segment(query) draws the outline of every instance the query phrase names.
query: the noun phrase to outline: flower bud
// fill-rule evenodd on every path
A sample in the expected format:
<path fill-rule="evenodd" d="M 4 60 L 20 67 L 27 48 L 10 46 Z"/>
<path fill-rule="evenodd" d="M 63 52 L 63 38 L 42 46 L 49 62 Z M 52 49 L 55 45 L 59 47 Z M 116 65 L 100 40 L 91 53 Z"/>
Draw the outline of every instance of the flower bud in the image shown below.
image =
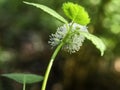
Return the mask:
<path fill-rule="evenodd" d="M 81 24 L 74 23 L 72 24 L 73 23 L 68 24 L 69 28 L 69 31 L 68 29 L 66 24 L 65 24 L 57 29 L 56 33 L 51 35 L 50 37 L 50 41 L 47 42 L 53 47 L 57 46 L 58 45 L 62 42 L 65 44 L 62 46 L 62 50 L 63 49 L 68 52 L 71 53 L 76 53 L 74 52 L 79 51 L 80 47 L 81 45 L 82 47 L 82 44 L 85 39 L 85 37 L 79 33 L 82 31 L 84 32 L 88 32 L 88 31 L 86 26 L 79 25 Z"/>

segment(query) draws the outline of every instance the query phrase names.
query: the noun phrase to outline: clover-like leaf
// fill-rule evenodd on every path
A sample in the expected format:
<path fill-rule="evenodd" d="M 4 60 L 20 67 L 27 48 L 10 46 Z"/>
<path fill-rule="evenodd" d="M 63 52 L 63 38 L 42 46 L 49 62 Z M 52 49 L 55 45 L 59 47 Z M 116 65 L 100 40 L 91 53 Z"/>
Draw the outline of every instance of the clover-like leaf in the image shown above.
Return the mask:
<path fill-rule="evenodd" d="M 101 54 L 102 57 L 104 53 L 104 52 L 106 48 L 106 47 L 102 40 L 94 35 L 91 34 L 87 32 L 82 32 L 81 30 L 80 34 L 81 34 L 87 38 L 88 40 L 92 41 L 92 42 L 96 47 L 97 48 L 100 50 Z"/>
<path fill-rule="evenodd" d="M 15 80 L 15 81 L 23 84 L 25 80 L 25 83 L 30 84 L 38 82 L 44 79 L 42 78 L 44 77 L 37 75 L 33 74 L 29 74 L 17 73 L 11 73 L 7 74 L 3 74 L 1 75 L 10 79 Z"/>
<path fill-rule="evenodd" d="M 88 14 L 85 10 L 84 7 L 80 6 L 80 5 L 69 2 L 68 3 L 64 3 L 62 7 L 63 10 L 66 16 L 72 20 L 73 22 L 83 25 L 87 25 L 90 21 L 89 15 Z"/>
<path fill-rule="evenodd" d="M 52 9 L 44 5 L 35 3 L 31 3 L 29 2 L 23 1 L 23 3 L 34 6 L 41 9 L 42 10 L 56 18 L 64 23 L 67 23 L 67 20 L 66 20 L 60 15 L 55 11 Z"/>

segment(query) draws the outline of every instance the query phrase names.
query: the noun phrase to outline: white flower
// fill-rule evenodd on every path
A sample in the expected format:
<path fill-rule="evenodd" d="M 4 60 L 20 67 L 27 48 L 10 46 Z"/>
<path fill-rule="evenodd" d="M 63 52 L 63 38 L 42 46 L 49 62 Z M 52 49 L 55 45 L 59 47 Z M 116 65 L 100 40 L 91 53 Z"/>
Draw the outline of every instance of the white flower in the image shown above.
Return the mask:
<path fill-rule="evenodd" d="M 56 33 L 51 35 L 50 37 L 50 41 L 48 43 L 53 47 L 58 45 L 62 42 L 64 42 L 64 44 L 62 48 L 70 53 L 76 53 L 74 52 L 79 51 L 80 47 L 81 45 L 82 47 L 82 44 L 85 38 L 84 36 L 80 34 L 80 31 L 88 32 L 87 27 L 85 26 L 79 25 L 81 24 L 73 23 L 73 26 L 72 23 L 70 23 L 69 25 L 69 29 L 71 27 L 70 31 L 66 29 L 68 28 L 67 27 L 65 23 L 63 26 L 62 26 L 58 28 Z M 72 24 L 72 28 L 71 26 Z"/>

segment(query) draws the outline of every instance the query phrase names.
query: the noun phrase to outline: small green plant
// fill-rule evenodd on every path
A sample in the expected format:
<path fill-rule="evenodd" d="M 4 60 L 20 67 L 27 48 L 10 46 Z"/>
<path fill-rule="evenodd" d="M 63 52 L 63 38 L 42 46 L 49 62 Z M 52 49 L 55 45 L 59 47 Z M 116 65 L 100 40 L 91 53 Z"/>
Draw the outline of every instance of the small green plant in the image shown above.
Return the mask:
<path fill-rule="evenodd" d="M 26 86 L 26 84 L 30 84 L 39 82 L 44 79 L 42 78 L 44 77 L 37 75 L 33 74 L 29 74 L 25 73 L 27 74 L 23 73 L 25 74 L 21 73 L 11 73 L 7 74 L 2 74 L 2 76 L 9 78 L 16 81 L 17 82 L 21 83 L 22 85 L 23 83 L 23 90 L 25 90 Z"/>
<path fill-rule="evenodd" d="M 57 32 L 56 30 L 55 34 L 51 34 L 50 39 L 48 42 L 52 47 L 56 47 L 55 51 L 54 51 L 47 68 L 46 71 L 43 82 L 41 90 L 45 90 L 51 68 L 55 59 L 55 58 L 60 50 L 61 49 L 62 49 L 70 53 L 75 53 L 75 52 L 80 50 L 80 46 L 82 46 L 83 41 L 84 43 L 85 38 L 89 40 L 100 50 L 101 54 L 101 56 L 103 55 L 106 48 L 104 44 L 101 39 L 89 33 L 87 26 L 90 22 L 90 19 L 88 14 L 85 10 L 84 7 L 80 6 L 80 5 L 69 2 L 63 4 L 62 8 L 65 14 L 71 21 L 72 22 L 69 22 L 60 15 L 55 11 L 46 6 L 39 4 L 27 2 L 24 1 L 25 4 L 31 5 L 41 9 L 42 10 L 54 17 L 60 21 L 63 22 L 63 26 L 58 27 Z M 12 78 L 9 74 L 7 75 L 8 74 L 2 76 L 8 76 L 6 77 L 11 78 L 19 82 L 23 83 L 27 82 L 26 78 L 23 74 L 22 78 L 22 81 L 19 81 L 19 78 L 21 78 L 21 76 L 16 79 L 16 75 L 12 74 Z M 23 90 L 25 90 L 24 88 Z"/>

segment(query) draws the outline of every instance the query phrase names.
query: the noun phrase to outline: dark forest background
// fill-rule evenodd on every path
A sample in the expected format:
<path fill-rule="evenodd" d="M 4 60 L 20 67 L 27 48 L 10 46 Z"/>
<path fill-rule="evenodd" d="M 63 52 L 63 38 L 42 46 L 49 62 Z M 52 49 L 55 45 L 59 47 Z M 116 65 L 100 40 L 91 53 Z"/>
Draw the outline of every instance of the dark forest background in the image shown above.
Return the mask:
<path fill-rule="evenodd" d="M 86 40 L 85 41 L 79 52 L 74 54 L 70 54 L 62 50 L 61 50 L 54 63 L 49 79 L 47 86 L 47 90 L 120 90 L 120 9 L 120 0 L 26 0 L 26 1 L 43 4 L 53 9 L 65 17 L 61 8 L 62 4 L 69 1 L 80 4 L 85 7 L 88 12 L 92 22 L 88 26 L 89 32 L 101 38 L 104 42 L 107 48 L 103 57 L 100 56 L 100 52 L 96 48 L 90 41 Z M 0 74 L 7 73 L 19 72 L 24 73 L 32 73 L 40 75 L 44 75 L 47 65 L 52 54 L 54 50 L 48 43 L 49 37 L 50 34 L 55 32 L 56 30 L 62 23 L 45 13 L 41 10 L 29 5 L 22 3 L 22 0 L 0 0 Z M 22 85 L 12 80 L 6 78 L 0 77 L 0 90 L 22 90 Z M 27 90 L 40 90 L 42 82 L 36 83 L 31 85 L 27 85 Z"/>

